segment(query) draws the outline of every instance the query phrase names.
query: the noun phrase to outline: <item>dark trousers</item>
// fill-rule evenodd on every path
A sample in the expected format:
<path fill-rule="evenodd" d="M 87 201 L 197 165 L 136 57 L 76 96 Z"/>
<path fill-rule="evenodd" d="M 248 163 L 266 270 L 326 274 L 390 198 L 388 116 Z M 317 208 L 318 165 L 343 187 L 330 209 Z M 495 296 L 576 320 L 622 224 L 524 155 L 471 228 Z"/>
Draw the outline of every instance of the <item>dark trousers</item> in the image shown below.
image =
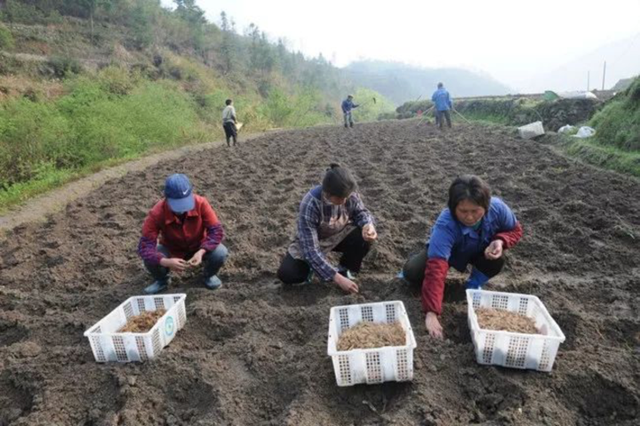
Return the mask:
<path fill-rule="evenodd" d="M 423 283 L 427 259 L 427 249 L 411 257 L 405 264 L 403 268 L 403 274 L 405 279 L 412 284 L 419 286 Z M 496 260 L 485 259 L 484 252 L 482 252 L 470 260 L 470 263 L 481 272 L 489 278 L 496 276 L 502 269 L 504 265 L 504 255 Z"/>
<path fill-rule="evenodd" d="M 340 266 L 352 272 L 359 273 L 363 259 L 370 250 L 371 244 L 363 239 L 361 228 L 357 227 L 342 240 L 332 251 L 343 253 L 339 262 Z M 277 272 L 278 277 L 284 284 L 291 284 L 300 283 L 306 280 L 309 275 L 311 269 L 309 264 L 303 260 L 293 258 L 288 252 L 284 258 Z"/>
<path fill-rule="evenodd" d="M 216 275 L 228 257 L 228 250 L 223 244 L 219 244 L 217 248 L 213 251 L 208 251 L 203 255 L 204 278 L 206 279 L 214 275 Z M 151 264 L 144 261 L 144 266 L 156 281 L 167 281 L 169 277 L 170 269 L 157 264 Z M 156 249 L 167 257 L 170 257 L 169 249 L 159 244 Z M 187 260 L 192 256 L 190 255 L 184 260 Z"/>
<path fill-rule="evenodd" d="M 231 122 L 224 122 L 223 126 L 225 133 L 227 145 L 230 146 L 230 140 L 233 139 L 234 146 L 237 145 L 237 129 L 235 123 Z"/>
<path fill-rule="evenodd" d="M 442 111 L 436 111 L 436 124 L 441 130 L 443 126 L 443 117 L 446 119 L 447 125 L 450 129 L 452 127 L 450 115 L 450 111 L 449 110 L 446 110 Z"/>

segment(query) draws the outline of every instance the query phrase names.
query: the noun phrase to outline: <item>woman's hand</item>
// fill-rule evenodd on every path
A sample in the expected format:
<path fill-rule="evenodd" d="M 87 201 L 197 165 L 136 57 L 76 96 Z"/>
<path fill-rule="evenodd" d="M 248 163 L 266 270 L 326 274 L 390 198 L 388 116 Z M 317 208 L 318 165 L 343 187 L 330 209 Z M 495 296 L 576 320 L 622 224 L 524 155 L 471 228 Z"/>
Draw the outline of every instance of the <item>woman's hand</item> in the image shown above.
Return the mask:
<path fill-rule="evenodd" d="M 363 226 L 362 231 L 362 235 L 364 240 L 368 242 L 372 242 L 376 240 L 377 238 L 377 233 L 373 224 L 367 224 Z"/>
<path fill-rule="evenodd" d="M 358 293 L 359 289 L 357 284 L 339 273 L 336 273 L 333 280 L 340 288 L 346 292 L 354 294 Z"/>
<path fill-rule="evenodd" d="M 489 246 L 485 250 L 485 257 L 490 260 L 495 260 L 501 257 L 503 253 L 503 249 L 504 241 L 500 239 L 498 239 L 491 242 Z"/>
<path fill-rule="evenodd" d="M 442 339 L 443 337 L 443 330 L 437 316 L 434 312 L 427 312 L 425 320 L 425 325 L 430 335 L 435 338 Z"/>
<path fill-rule="evenodd" d="M 201 249 L 196 252 L 188 262 L 189 266 L 197 266 L 201 264 L 203 256 L 206 252 L 206 250 L 205 249 Z"/>
<path fill-rule="evenodd" d="M 175 272 L 183 272 L 189 265 L 185 260 L 178 258 L 164 258 L 160 260 L 160 265 L 169 269 Z"/>

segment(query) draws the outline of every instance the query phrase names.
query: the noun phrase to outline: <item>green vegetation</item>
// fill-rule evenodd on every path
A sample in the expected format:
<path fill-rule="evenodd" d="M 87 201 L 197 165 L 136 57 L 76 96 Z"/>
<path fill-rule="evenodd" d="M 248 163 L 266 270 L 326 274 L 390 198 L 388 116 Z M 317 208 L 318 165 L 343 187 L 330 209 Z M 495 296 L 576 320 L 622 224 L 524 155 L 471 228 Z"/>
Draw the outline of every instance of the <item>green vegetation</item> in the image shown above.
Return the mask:
<path fill-rule="evenodd" d="M 637 151 L 633 152 L 623 151 L 612 146 L 602 145 L 595 140 L 585 139 L 574 139 L 572 138 L 564 148 L 568 154 L 579 158 L 586 162 L 597 166 L 640 177 L 640 152 Z"/>
<path fill-rule="evenodd" d="M 14 40 L 12 35 L 9 29 L 4 26 L 5 25 L 0 24 L 0 49 L 5 50 L 9 50 L 13 49 L 14 45 Z"/>
<path fill-rule="evenodd" d="M 580 158 L 590 163 L 640 177 L 640 78 L 636 78 L 634 82 L 623 92 L 619 94 L 610 101 L 599 111 L 594 116 L 588 124 L 596 129 L 596 137 L 584 140 L 573 140 L 567 144 L 567 152 Z"/>
<path fill-rule="evenodd" d="M 254 24 L 239 35 L 231 18 L 222 13 L 220 26 L 208 22 L 194 0 L 175 0 L 175 10 L 164 9 L 157 0 L 7 0 L 0 18 L 0 78 L 0 210 L 101 167 L 180 145 L 216 140 L 222 137 L 220 115 L 225 99 L 232 97 L 245 133 L 280 127 L 301 127 L 325 123 L 337 123 L 341 119 L 340 102 L 349 91 L 360 98 L 359 102 L 375 97 L 378 102 L 363 106 L 356 115 L 357 121 L 374 120 L 381 113 L 392 110 L 392 104 L 375 92 L 358 89 L 322 56 L 309 60 L 299 53 L 290 52 L 283 41 L 273 42 Z"/>
<path fill-rule="evenodd" d="M 601 145 L 613 146 L 627 152 L 640 151 L 640 78 L 636 78 L 632 85 L 622 93 L 613 98 L 607 105 L 592 118 L 590 125 L 597 130 L 596 139 Z"/>

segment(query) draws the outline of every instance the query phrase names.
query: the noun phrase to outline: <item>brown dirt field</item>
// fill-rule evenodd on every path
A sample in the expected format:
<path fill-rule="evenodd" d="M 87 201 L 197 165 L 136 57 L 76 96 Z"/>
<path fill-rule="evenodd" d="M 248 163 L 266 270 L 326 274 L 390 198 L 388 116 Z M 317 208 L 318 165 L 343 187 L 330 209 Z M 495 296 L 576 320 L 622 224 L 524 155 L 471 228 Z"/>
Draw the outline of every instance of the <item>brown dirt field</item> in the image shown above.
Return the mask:
<path fill-rule="evenodd" d="M 218 147 L 116 178 L 49 217 L 45 223 L 21 225 L 8 232 L 0 247 L 0 424 L 25 425 L 428 425 L 504 424 L 525 425 L 635 425 L 640 411 L 640 264 L 640 186 L 637 180 L 586 166 L 556 154 L 551 148 L 537 142 L 517 140 L 504 128 L 460 125 L 446 133 L 408 121 L 363 124 L 350 131 L 337 127 L 322 127 L 262 136 L 231 150 Z M 447 187 L 457 174 L 470 172 L 482 175 L 516 212 L 526 231 L 522 242 L 508 254 L 507 268 L 488 288 L 539 295 L 566 335 L 551 374 L 476 365 L 467 322 L 461 275 L 449 277 L 443 319 L 446 341 L 434 341 L 425 333 L 418 292 L 393 278 L 409 254 L 423 246 L 426 231 L 445 204 Z M 156 361 L 140 364 L 96 364 L 83 332 L 130 296 L 139 294 L 150 281 L 136 253 L 141 224 L 149 208 L 156 202 L 166 174 L 183 171 L 191 176 L 199 192 L 209 198 L 225 226 L 230 257 L 221 275 L 225 286 L 214 292 L 206 290 L 195 272 L 174 280 L 171 292 L 187 292 L 188 323 Z M 346 296 L 336 286 L 319 284 L 283 289 L 274 274 L 293 232 L 297 206 L 305 192 L 320 179 L 325 166 L 333 160 L 351 167 L 358 177 L 364 200 L 378 220 L 379 242 L 366 259 L 358 281 L 362 292 Z M 329 311 L 332 306 L 384 300 L 404 300 L 417 340 L 414 382 L 337 388 L 326 346 Z"/>

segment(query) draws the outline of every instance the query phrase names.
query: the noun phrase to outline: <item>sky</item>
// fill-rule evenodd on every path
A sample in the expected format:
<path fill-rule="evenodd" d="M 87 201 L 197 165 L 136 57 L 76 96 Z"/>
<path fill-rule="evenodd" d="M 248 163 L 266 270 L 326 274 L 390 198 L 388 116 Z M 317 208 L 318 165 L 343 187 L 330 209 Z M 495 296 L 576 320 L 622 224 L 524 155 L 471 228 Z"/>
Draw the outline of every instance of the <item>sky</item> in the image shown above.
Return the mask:
<path fill-rule="evenodd" d="M 637 35 L 630 43 L 640 44 L 640 0 L 539 0 L 534 2 L 519 0 L 455 0 L 441 1 L 417 0 L 411 1 L 323 0 L 314 2 L 306 0 L 196 0 L 210 21 L 219 24 L 222 10 L 234 20 L 240 33 L 253 22 L 273 40 L 284 38 L 290 48 L 311 57 L 321 53 L 336 66 L 343 67 L 354 61 L 365 59 L 389 60 L 425 67 L 459 67 L 487 73 L 507 85 L 517 88 L 538 74 L 550 71 L 607 43 Z M 172 4 L 172 0 L 161 0 L 164 5 Z"/>

